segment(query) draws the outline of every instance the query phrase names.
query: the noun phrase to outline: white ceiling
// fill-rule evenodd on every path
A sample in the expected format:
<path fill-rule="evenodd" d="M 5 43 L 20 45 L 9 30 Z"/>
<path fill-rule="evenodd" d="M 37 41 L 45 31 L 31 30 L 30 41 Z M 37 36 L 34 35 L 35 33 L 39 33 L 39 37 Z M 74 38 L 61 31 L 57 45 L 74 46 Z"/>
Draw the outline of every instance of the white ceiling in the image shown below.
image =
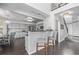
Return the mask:
<path fill-rule="evenodd" d="M 27 22 L 27 20 L 25 20 L 25 18 L 30 17 L 32 17 L 34 20 L 34 22 L 38 22 L 43 20 L 49 15 L 45 13 L 30 6 L 26 4 L 22 3 L 0 3 L 0 16 L 5 17 L 5 18 L 10 20 L 13 21 Z"/>
<path fill-rule="evenodd" d="M 48 15 L 50 14 L 51 10 L 51 3 L 26 3 L 29 5 L 45 13 Z"/>

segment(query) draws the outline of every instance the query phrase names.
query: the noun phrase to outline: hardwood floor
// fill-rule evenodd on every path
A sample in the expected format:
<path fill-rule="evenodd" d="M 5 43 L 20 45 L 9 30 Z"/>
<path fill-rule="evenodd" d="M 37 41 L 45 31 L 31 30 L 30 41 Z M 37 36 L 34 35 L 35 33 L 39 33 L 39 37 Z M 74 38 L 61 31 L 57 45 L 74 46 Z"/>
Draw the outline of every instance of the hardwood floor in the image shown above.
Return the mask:
<path fill-rule="evenodd" d="M 16 39 L 14 45 L 14 47 L 2 46 L 1 45 L 2 49 L 0 52 L 1 55 L 27 55 L 28 54 L 25 49 L 25 42 L 24 38 L 20 38 L 22 39 Z"/>
<path fill-rule="evenodd" d="M 70 40 L 66 40 L 62 42 L 58 45 L 53 47 L 54 46 L 49 46 L 48 49 L 48 54 L 46 55 L 79 55 L 79 43 L 77 42 L 75 42 Z M 39 51 L 38 54 L 34 53 L 33 55 L 45 55 L 45 49 L 43 49 Z"/>
<path fill-rule="evenodd" d="M 79 43 L 77 42 L 76 42 L 69 40 L 65 40 L 59 44 L 55 46 L 49 46 L 48 49 L 47 55 L 79 55 Z M 2 51 L 0 48 L 0 55 L 28 55 L 28 54 L 25 49 L 25 42 L 24 38 L 20 39 L 16 39 L 15 42 L 14 47 L 2 46 L 1 45 L 2 49 Z M 45 55 L 45 49 L 43 49 L 39 51 L 38 54 L 36 53 L 32 54 L 34 55 Z"/>

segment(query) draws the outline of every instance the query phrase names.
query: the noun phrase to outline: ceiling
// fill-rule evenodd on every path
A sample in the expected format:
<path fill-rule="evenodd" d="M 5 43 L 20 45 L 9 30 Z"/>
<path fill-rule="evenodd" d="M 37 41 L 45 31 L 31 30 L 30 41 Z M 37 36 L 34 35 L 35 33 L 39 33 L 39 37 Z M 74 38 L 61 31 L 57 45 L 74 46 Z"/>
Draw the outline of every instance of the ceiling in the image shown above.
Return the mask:
<path fill-rule="evenodd" d="M 28 4 L 24 3 L 0 3 L 0 16 L 5 18 L 6 19 L 7 19 L 13 22 L 26 22 L 27 23 L 28 21 L 29 24 L 34 23 L 40 22 L 46 19 L 46 17 L 48 17 L 50 13 L 51 9 L 50 7 L 55 8 L 53 7 L 57 7 L 55 5 L 59 4 L 58 3 L 36 3 L 38 4 L 34 3 L 26 3 Z M 31 22 L 26 20 L 28 19 L 25 18 L 29 17 L 33 18 L 33 21 Z M 50 5 L 52 4 L 52 6 Z"/>
<path fill-rule="evenodd" d="M 0 16 L 5 18 L 11 21 L 15 21 L 24 22 L 29 22 L 25 19 L 28 17 L 32 17 L 34 19 L 33 22 L 34 23 L 36 23 L 44 20 L 48 15 L 43 12 L 41 12 L 41 11 L 34 8 L 26 4 L 22 3 L 0 3 L 0 9 L 1 13 L 0 11 Z M 30 21 L 29 23 L 31 23 Z"/>
<path fill-rule="evenodd" d="M 51 3 L 51 11 L 55 10 L 63 6 L 69 4 L 67 3 Z"/>
<path fill-rule="evenodd" d="M 45 13 L 45 14 L 50 15 L 51 9 L 51 4 L 53 3 L 25 3 L 28 4 L 30 6 L 35 8 Z"/>

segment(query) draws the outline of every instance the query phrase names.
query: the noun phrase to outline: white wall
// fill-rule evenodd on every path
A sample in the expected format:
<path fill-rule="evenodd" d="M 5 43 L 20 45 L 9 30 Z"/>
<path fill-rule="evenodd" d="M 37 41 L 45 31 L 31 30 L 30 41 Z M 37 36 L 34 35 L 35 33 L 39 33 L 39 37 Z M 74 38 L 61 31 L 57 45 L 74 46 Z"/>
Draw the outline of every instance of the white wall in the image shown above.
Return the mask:
<path fill-rule="evenodd" d="M 77 36 L 79 36 L 79 22 L 75 23 L 73 23 L 72 26 L 72 35 Z"/>
<path fill-rule="evenodd" d="M 56 25 L 55 21 L 56 21 L 53 13 L 51 13 L 49 17 L 44 20 L 44 30 L 48 29 L 52 29 L 55 30 L 56 26 L 54 25 Z"/>
<path fill-rule="evenodd" d="M 79 22 L 77 22 L 75 23 L 67 24 L 69 34 L 68 32 L 68 34 L 71 35 L 75 36 L 79 36 Z M 77 20 L 74 18 L 75 19 L 72 18 L 73 21 Z M 74 16 L 73 15 L 73 17 L 74 17 Z"/>
<path fill-rule="evenodd" d="M 79 22 L 71 24 L 68 25 L 70 31 L 69 36 L 68 38 L 73 41 L 78 42 L 79 42 L 79 26 Z M 78 37 L 76 37 L 77 35 Z M 75 20 L 75 19 L 74 18 L 74 20 Z"/>
<path fill-rule="evenodd" d="M 7 27 L 6 27 L 6 24 L 4 18 L 0 17 L 0 35 L 6 35 L 7 31 L 6 29 Z M 1 32 L 3 32 L 1 33 Z M 2 29 L 1 29 L 2 28 Z M 3 33 L 3 34 L 2 33 Z"/>
<path fill-rule="evenodd" d="M 12 32 L 16 32 L 15 38 L 24 37 L 25 37 L 25 33 L 21 31 L 24 31 L 22 30 L 28 31 L 28 25 L 16 23 L 10 23 L 9 26 L 9 34 Z"/>

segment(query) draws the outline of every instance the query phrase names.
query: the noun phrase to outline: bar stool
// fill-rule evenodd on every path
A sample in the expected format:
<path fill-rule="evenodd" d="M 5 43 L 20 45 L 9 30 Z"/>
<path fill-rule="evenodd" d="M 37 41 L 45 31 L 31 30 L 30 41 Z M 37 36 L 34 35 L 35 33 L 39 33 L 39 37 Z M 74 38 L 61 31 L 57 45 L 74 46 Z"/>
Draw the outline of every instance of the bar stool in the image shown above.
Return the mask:
<path fill-rule="evenodd" d="M 52 46 L 53 46 L 57 45 L 55 44 L 57 35 L 57 31 L 50 31 L 49 34 L 48 41 L 48 45 L 52 44 Z"/>
<path fill-rule="evenodd" d="M 39 47 L 41 47 L 45 48 L 45 53 L 47 56 L 47 50 L 48 44 L 47 40 L 48 42 L 47 38 L 48 40 L 47 32 L 43 32 L 42 37 L 40 38 L 38 38 L 36 45 L 36 51 L 38 55 L 38 51 Z"/>

